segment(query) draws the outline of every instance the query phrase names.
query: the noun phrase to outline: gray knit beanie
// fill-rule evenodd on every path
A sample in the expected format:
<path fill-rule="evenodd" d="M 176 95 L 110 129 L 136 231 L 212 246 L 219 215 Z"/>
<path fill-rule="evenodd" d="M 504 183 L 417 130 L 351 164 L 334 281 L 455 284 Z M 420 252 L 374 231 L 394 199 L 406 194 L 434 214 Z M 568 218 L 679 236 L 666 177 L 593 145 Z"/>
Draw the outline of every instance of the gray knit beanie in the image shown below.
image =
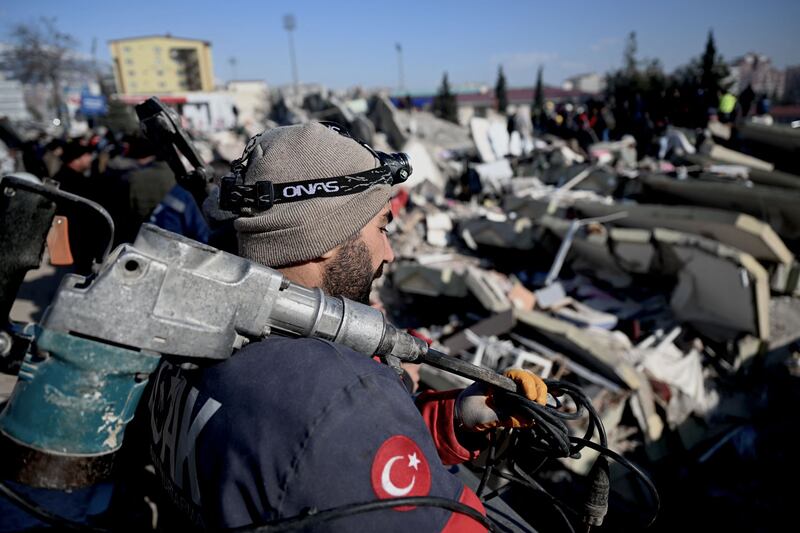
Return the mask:
<path fill-rule="evenodd" d="M 276 205 L 257 216 L 237 218 L 234 223 L 238 235 L 239 255 L 267 266 L 278 267 L 313 259 L 336 247 L 357 233 L 384 207 L 391 197 L 391 184 L 370 186 L 365 192 L 337 197 L 311 199 Z M 244 180 L 247 185 L 260 180 L 269 180 L 275 184 L 348 175 L 376 168 L 380 163 L 364 146 L 320 124 L 312 123 L 275 128 L 262 134 L 250 156 Z"/>

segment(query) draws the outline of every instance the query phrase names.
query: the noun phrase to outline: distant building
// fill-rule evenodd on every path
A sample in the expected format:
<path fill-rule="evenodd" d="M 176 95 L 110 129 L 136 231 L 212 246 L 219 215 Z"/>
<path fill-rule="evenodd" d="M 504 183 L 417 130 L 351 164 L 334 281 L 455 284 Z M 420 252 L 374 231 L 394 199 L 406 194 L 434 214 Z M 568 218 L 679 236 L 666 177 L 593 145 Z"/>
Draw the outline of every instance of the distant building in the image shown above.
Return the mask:
<path fill-rule="evenodd" d="M 457 87 L 452 90 L 456 97 L 459 124 L 467 124 L 472 116 L 486 117 L 496 113 L 497 103 L 493 89 L 484 85 L 476 89 Z M 530 113 L 535 91 L 535 87 L 523 87 L 521 88 L 508 88 L 507 95 L 509 108 L 507 112 L 515 112 Z M 543 86 L 543 99 L 554 103 L 569 102 L 582 102 L 589 99 L 594 95 L 574 89 L 568 90 L 557 87 Z M 390 97 L 393 104 L 400 108 L 404 107 L 406 100 L 410 99 L 413 107 L 424 108 L 432 105 L 436 94 L 432 92 L 393 92 Z"/>
<path fill-rule="evenodd" d="M 782 99 L 785 87 L 785 72 L 773 66 L 770 59 L 765 55 L 750 52 L 730 63 L 730 79 L 733 83 L 730 90 L 735 94 L 739 94 L 750 85 L 756 94 L 764 94 L 771 98 Z"/>
<path fill-rule="evenodd" d="M 180 38 L 166 35 L 162 36 L 147 36 L 110 40 L 109 45 L 112 58 L 117 89 L 120 94 L 165 94 L 201 91 L 209 92 L 214 90 L 213 70 L 211 54 L 211 43 L 203 40 Z"/>
<path fill-rule="evenodd" d="M 784 95 L 783 99 L 784 101 L 796 104 L 800 104 L 800 65 L 789 67 L 787 67 L 785 74 Z"/>
<path fill-rule="evenodd" d="M 237 117 L 240 124 L 246 126 L 259 126 L 263 125 L 265 116 L 269 102 L 269 97 L 268 86 L 264 81 L 258 80 L 234 80 L 227 83 L 227 91 L 232 96 L 237 113 Z"/>
<path fill-rule="evenodd" d="M 589 94 L 598 94 L 604 91 L 606 87 L 606 83 L 605 76 L 597 73 L 586 73 L 577 75 L 566 79 L 562 85 L 562 89 L 569 91 L 573 90 Z"/>
<path fill-rule="evenodd" d="M 467 124 L 472 116 L 484 117 L 490 116 L 498 108 L 493 90 L 487 90 L 482 92 L 462 93 L 456 95 L 459 123 Z M 508 98 L 509 112 L 516 111 L 529 114 L 532 106 L 535 90 L 534 86 L 526 88 L 509 88 L 506 93 Z M 578 102 L 588 100 L 592 95 L 576 90 L 567 90 L 556 87 L 543 86 L 543 99 L 554 103 L 567 102 Z"/>
<path fill-rule="evenodd" d="M 7 80 L 1 72 L 0 75 L 0 117 L 6 117 L 13 121 L 19 121 L 29 119 L 30 117 L 25 101 L 23 86 L 19 81 L 13 80 Z"/>

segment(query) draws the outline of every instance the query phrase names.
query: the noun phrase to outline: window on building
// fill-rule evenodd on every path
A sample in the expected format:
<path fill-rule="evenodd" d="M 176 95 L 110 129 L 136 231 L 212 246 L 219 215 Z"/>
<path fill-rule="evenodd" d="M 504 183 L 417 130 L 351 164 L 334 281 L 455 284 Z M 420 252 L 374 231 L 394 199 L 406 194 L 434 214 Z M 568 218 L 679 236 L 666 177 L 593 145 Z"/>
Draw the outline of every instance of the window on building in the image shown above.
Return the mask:
<path fill-rule="evenodd" d="M 159 76 L 159 77 L 164 75 L 164 71 L 160 69 L 156 70 L 156 75 Z"/>
<path fill-rule="evenodd" d="M 131 47 L 129 46 L 124 46 L 123 48 L 124 52 L 129 53 L 131 52 Z"/>
<path fill-rule="evenodd" d="M 166 87 L 166 83 L 162 81 L 160 82 L 159 83 L 159 87 L 163 89 L 164 88 Z"/>
<path fill-rule="evenodd" d="M 133 64 L 133 60 L 131 58 L 127 58 L 125 61 L 126 64 L 131 65 Z"/>
<path fill-rule="evenodd" d="M 133 70 L 129 70 L 128 73 L 129 76 L 135 76 L 135 71 Z"/>

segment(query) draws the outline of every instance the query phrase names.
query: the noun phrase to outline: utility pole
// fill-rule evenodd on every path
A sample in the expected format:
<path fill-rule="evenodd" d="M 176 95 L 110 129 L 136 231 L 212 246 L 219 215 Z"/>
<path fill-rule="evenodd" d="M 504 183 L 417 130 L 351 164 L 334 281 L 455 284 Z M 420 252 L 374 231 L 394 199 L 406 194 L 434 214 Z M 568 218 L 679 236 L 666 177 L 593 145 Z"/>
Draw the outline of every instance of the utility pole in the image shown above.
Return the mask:
<path fill-rule="evenodd" d="M 398 92 L 401 93 L 405 90 L 404 74 L 404 67 L 403 62 L 402 47 L 400 43 L 396 43 L 396 49 L 398 57 L 399 82 L 398 87 Z"/>
<path fill-rule="evenodd" d="M 292 68 L 294 89 L 295 95 L 298 95 L 298 76 L 295 53 L 292 33 L 296 27 L 296 21 L 294 15 L 288 14 L 283 17 L 283 27 L 287 31 L 289 39 L 290 59 Z"/>

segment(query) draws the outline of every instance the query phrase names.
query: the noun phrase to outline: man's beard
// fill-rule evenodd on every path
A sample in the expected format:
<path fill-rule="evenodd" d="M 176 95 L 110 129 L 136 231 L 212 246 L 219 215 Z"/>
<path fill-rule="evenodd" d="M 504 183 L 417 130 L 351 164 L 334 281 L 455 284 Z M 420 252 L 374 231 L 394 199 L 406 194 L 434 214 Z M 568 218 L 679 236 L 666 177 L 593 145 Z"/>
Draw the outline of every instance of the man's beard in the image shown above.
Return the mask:
<path fill-rule="evenodd" d="M 383 263 L 378 267 L 377 271 L 373 272 L 371 258 L 369 250 L 358 234 L 343 243 L 338 253 L 325 270 L 322 281 L 322 289 L 327 293 L 333 296 L 341 296 L 360 303 L 368 304 L 372 281 L 382 275 Z"/>

